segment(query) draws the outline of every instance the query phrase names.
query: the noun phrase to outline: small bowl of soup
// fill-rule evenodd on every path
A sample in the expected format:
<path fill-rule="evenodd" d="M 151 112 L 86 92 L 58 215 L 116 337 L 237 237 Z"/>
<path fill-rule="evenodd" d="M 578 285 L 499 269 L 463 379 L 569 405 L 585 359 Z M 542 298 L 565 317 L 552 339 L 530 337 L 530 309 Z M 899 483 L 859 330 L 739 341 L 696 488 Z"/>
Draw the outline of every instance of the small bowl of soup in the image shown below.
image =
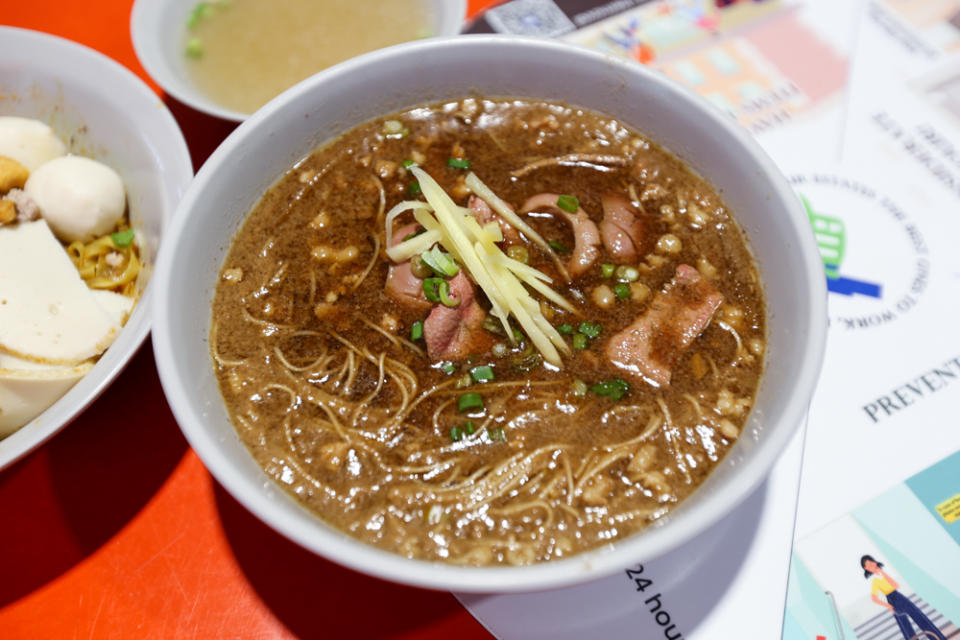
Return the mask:
<path fill-rule="evenodd" d="M 375 49 L 423 38 L 454 35 L 460 31 L 466 14 L 466 0 L 394 0 L 385 3 L 374 0 L 192 0 L 136 0 L 131 15 L 131 33 L 136 54 L 149 74 L 172 96 L 195 109 L 228 120 L 241 121 L 284 90 L 315 73 L 347 59 Z"/>
<path fill-rule="evenodd" d="M 63 429 L 105 390 L 138 350 L 149 331 L 153 265 L 167 223 L 193 175 L 188 149 L 176 122 L 155 93 L 122 65 L 84 46 L 48 34 L 0 26 L 0 304 L 0 469 L 12 464 Z"/>
<path fill-rule="evenodd" d="M 544 589 L 594 579 L 670 550 L 716 522 L 757 487 L 800 424 L 818 374 L 825 341 L 825 284 L 816 247 L 799 201 L 776 168 L 746 133 L 698 97 L 643 67 L 556 42 L 491 36 L 474 36 L 401 45 L 341 64 L 296 86 L 241 125 L 210 158 L 189 190 L 159 260 L 154 346 L 165 393 L 188 440 L 217 479 L 252 512 L 296 542 L 341 564 L 390 580 L 437 589 L 490 592 Z"/>

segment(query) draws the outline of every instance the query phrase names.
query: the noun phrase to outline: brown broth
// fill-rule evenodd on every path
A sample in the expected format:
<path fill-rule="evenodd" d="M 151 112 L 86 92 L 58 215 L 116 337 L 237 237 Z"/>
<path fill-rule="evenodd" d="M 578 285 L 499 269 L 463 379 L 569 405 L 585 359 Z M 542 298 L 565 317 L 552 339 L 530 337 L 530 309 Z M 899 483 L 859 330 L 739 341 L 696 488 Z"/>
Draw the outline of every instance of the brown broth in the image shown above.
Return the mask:
<path fill-rule="evenodd" d="M 622 538 L 661 517 L 699 486 L 737 439 L 753 401 L 763 365 L 765 310 L 759 277 L 740 229 L 713 189 L 672 156 L 614 119 L 572 107 L 538 101 L 469 99 L 414 109 L 360 126 L 296 164 L 263 196 L 232 243 L 215 296 L 211 342 L 222 393 L 239 435 L 268 474 L 301 503 L 329 523 L 366 542 L 410 557 L 464 564 L 526 564 L 564 557 Z M 649 293 L 600 309 L 590 292 L 615 281 L 602 277 L 600 263 L 613 262 L 602 248 L 599 261 L 574 282 L 565 284 L 544 252 L 530 244 L 531 265 L 555 278 L 554 288 L 579 309 L 581 318 L 552 307 L 552 324 L 599 322 L 603 332 L 584 350 L 574 350 L 559 371 L 540 365 L 523 372 L 522 344 L 502 358 L 476 353 L 449 373 L 403 342 L 426 311 L 403 308 L 383 291 L 390 260 L 373 248 L 386 243 L 382 213 L 406 198 L 412 177 L 400 164 L 413 156 L 459 204 L 466 204 L 465 171 L 446 166 L 450 156 L 468 157 L 476 174 L 515 209 L 536 192 L 573 193 L 593 220 L 601 219 L 600 194 L 612 191 L 637 200 L 647 216 L 649 236 L 636 266 Z M 725 304 L 675 365 L 671 384 L 662 388 L 634 379 L 620 401 L 574 388 L 624 376 L 602 353 L 606 340 L 646 311 L 653 296 L 671 279 L 678 264 L 691 264 L 724 296 Z M 614 155 L 626 162 L 601 171 L 594 165 L 544 167 L 513 178 L 511 172 L 533 161 L 576 153 Z M 548 239 L 574 246 L 569 227 L 545 216 L 528 216 L 526 220 Z M 456 382 L 482 363 L 493 367 L 497 380 L 457 389 Z M 481 392 L 485 408 L 475 413 L 458 413 L 456 399 L 466 392 Z M 340 262 L 312 258 L 318 245 L 346 253 Z M 678 253 L 664 253 L 656 241 L 667 233 L 681 240 Z M 399 120 L 410 133 L 386 136 L 385 120 Z M 469 420 L 475 432 L 453 442 L 451 428 L 465 430 Z"/>

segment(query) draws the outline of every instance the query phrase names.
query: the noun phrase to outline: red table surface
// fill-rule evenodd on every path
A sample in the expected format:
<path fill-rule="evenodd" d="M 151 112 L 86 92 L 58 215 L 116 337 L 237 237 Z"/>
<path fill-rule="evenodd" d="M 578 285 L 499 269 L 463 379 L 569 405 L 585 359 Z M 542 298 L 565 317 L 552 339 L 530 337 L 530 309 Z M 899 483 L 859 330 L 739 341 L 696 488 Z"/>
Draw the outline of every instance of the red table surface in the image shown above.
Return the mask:
<path fill-rule="evenodd" d="M 0 474 L 0 638 L 130 638 L 487 638 L 491 637 L 450 594 L 400 586 L 355 573 L 307 552 L 262 524 L 213 480 L 181 435 L 163 396 L 148 341 L 117 381 L 89 410 L 42 448 Z M 1 0 L 0 23 L 52 33 L 92 47 L 127 66 L 160 93 L 134 56 L 129 27 L 131 1 Z M 197 112 L 171 99 L 165 100 L 185 133 L 196 168 L 235 126 Z M 493 1 L 469 0 L 471 16 Z"/>

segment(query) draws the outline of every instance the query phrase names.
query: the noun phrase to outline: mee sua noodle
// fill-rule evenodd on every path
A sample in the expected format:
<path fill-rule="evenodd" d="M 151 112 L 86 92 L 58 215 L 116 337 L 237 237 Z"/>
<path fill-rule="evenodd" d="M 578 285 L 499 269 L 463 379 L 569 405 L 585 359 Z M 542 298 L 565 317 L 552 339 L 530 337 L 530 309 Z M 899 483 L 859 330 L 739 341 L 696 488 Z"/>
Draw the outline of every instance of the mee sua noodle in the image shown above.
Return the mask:
<path fill-rule="evenodd" d="M 211 334 L 212 358 L 228 411 L 240 437 L 268 475 L 321 519 L 363 541 L 405 556 L 468 565 L 521 565 L 561 558 L 623 538 L 661 517 L 700 485 L 738 438 L 753 401 L 764 365 L 765 309 L 760 280 L 742 232 L 711 186 L 654 143 L 609 117 L 559 103 L 472 98 L 419 107 L 362 125 L 297 163 L 263 195 L 232 243 L 215 292 Z"/>

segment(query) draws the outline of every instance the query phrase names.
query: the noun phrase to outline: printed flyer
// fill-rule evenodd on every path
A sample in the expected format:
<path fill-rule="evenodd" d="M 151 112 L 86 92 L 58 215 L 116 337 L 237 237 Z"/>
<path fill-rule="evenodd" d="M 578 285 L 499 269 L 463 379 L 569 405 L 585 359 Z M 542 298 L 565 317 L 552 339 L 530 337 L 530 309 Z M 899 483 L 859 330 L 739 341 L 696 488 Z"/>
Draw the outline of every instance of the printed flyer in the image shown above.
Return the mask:
<path fill-rule="evenodd" d="M 868 640 L 890 638 L 943 640 L 960 635 L 960 513 L 960 453 L 955 453 L 895 486 L 843 516 L 797 540 L 792 563 L 783 639 L 828 638 Z"/>
<path fill-rule="evenodd" d="M 556 37 L 650 65 L 687 85 L 753 132 L 760 144 L 783 166 L 834 165 L 839 158 L 843 128 L 846 79 L 860 3 L 767 1 L 731 3 L 705 1 L 592 3 L 598 9 L 586 15 L 583 1 L 511 0 L 490 11 L 473 29 Z M 497 637 L 571 639 L 593 635 L 606 638 L 746 638 L 745 622 L 762 637 L 778 638 L 782 625 L 803 447 L 802 429 L 771 473 L 765 485 L 718 526 L 666 556 L 625 568 L 621 574 L 590 584 L 543 593 L 512 595 L 457 595 L 463 604 Z M 804 50 L 830 70 L 816 78 L 796 62 L 796 50 Z M 570 23 L 556 34 L 547 27 L 559 23 L 561 14 Z"/>
<path fill-rule="evenodd" d="M 960 260 L 954 246 L 960 230 L 956 204 L 960 180 L 954 147 L 960 143 L 957 113 L 952 107 L 952 83 L 960 68 L 960 2 L 868 1 L 858 25 L 844 134 L 842 171 L 824 170 L 794 179 L 806 199 L 829 279 L 831 328 L 824 373 L 810 412 L 783 635 L 788 640 L 819 639 L 915 640 L 960 637 L 960 571 L 956 515 L 960 460 L 960 438 L 951 418 L 960 408 L 960 341 L 954 331 L 960 305 Z"/>

